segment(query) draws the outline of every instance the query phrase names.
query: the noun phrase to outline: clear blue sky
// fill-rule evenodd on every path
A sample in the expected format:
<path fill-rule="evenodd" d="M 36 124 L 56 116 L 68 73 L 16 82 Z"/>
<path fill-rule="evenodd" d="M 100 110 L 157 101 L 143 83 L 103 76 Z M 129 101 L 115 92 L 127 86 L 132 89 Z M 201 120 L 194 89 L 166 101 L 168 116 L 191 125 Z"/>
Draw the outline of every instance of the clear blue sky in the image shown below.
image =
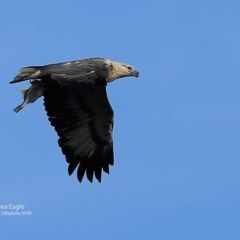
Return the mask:
<path fill-rule="evenodd" d="M 26 210 L 32 211 L 32 216 L 8 216 L 0 215 L 1 239 L 79 239 L 96 240 L 100 239 L 129 240 L 141 239 L 172 240 L 240 240 L 240 73 L 240 1 L 229 1 L 205 0 L 201 1 L 191 0 L 147 1 L 143 0 L 115 1 L 79 1 L 75 0 L 61 1 L 30 1 L 2 0 L 0 11 L 1 19 L 0 23 L 1 103 L 1 145 L 0 204 L 23 204 Z M 18 90 L 28 88 L 29 83 L 11 85 L 7 83 L 18 73 L 19 68 L 30 65 L 40 65 L 89 57 L 104 57 L 133 65 L 140 73 L 140 78 L 127 78 L 118 80 L 108 86 L 108 95 L 115 114 L 114 138 L 115 164 L 110 170 L 110 175 L 104 174 L 101 185 L 96 181 L 92 184 L 85 179 L 80 185 L 75 175 L 69 177 L 67 173 L 67 164 L 57 144 L 57 136 L 47 119 L 41 99 L 17 114 L 11 110 L 23 101 Z"/>

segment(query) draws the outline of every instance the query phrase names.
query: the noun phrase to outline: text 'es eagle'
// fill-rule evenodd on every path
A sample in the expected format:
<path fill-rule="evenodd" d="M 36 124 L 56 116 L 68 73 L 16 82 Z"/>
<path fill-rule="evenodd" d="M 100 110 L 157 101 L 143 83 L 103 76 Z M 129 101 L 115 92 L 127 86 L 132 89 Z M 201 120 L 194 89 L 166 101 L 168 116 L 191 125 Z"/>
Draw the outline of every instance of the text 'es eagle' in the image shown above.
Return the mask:
<path fill-rule="evenodd" d="M 112 138 L 113 124 L 113 111 L 107 97 L 106 88 L 107 84 L 119 78 L 131 76 L 139 77 L 139 72 L 129 65 L 102 58 L 91 58 L 86 59 L 42 66 L 31 66 L 20 69 L 20 73 L 10 83 L 16 83 L 27 80 L 30 80 L 31 85 L 29 89 L 21 91 L 24 99 L 23 103 L 13 110 L 17 112 L 24 108 L 29 103 L 35 102 L 39 97 L 43 96 L 45 109 L 49 120 L 51 124 L 55 129 L 59 137 L 58 143 L 69 164 L 68 171 L 70 176 L 77 167 L 77 178 L 81 182 L 85 174 L 92 183 L 94 174 L 100 183 L 102 170 L 109 174 L 109 165 L 114 165 L 113 142 Z"/>

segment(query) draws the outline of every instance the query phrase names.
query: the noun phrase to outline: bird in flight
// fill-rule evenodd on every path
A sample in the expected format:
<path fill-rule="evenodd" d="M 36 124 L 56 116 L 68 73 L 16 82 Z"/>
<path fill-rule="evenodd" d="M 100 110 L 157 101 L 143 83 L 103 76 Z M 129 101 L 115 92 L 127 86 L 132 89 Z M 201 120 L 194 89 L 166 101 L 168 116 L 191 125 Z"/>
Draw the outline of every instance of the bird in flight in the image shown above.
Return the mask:
<path fill-rule="evenodd" d="M 21 82 L 29 79 L 31 85 L 29 89 L 22 91 L 24 102 L 13 110 L 17 113 L 29 103 L 35 102 L 39 97 L 43 96 L 45 109 L 49 120 L 51 124 L 55 129 L 59 137 L 58 143 L 69 165 L 67 170 L 70 176 L 77 168 L 77 178 L 81 183 L 85 174 L 90 182 L 92 182 L 94 175 L 100 183 L 101 181 L 102 170 L 109 174 L 109 165 L 114 165 L 113 141 L 112 137 L 113 127 L 113 111 L 107 97 L 106 88 L 107 84 L 119 78 L 132 76 L 139 77 L 139 72 L 130 65 L 103 58 L 90 58 L 85 59 L 41 66 L 32 66 L 21 68 L 19 73 L 10 84 Z"/>

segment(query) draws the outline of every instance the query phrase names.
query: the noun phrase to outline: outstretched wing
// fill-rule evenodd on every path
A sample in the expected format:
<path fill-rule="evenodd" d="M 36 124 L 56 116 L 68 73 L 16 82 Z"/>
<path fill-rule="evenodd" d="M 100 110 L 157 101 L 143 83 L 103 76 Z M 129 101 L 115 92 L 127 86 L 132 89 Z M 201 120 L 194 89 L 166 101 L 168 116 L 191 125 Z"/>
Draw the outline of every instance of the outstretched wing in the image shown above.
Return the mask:
<path fill-rule="evenodd" d="M 51 81 L 51 82 L 44 92 L 44 103 L 46 111 L 52 126 L 54 126 L 59 138 L 58 142 L 69 165 L 68 171 L 70 176 L 77 167 L 77 178 L 81 182 L 86 171 L 87 178 L 92 182 L 94 173 L 98 181 L 101 182 L 101 174 L 102 170 L 109 173 L 109 166 L 114 164 L 112 135 L 113 125 L 113 111 L 108 100 L 106 90 L 106 84 L 97 81 L 92 84 L 87 84 L 61 85 L 56 81 Z M 62 78 L 63 82 L 66 78 Z"/>
<path fill-rule="evenodd" d="M 108 71 L 109 61 L 103 58 L 89 58 L 91 59 L 86 59 L 74 61 L 64 62 L 63 63 L 51 64 L 43 66 L 33 66 L 25 67 L 20 69 L 20 73 L 9 83 L 15 83 L 23 81 L 30 79 L 38 79 L 51 78 L 55 80 L 61 84 L 61 86 L 68 85 L 72 83 L 95 83 L 95 81 L 102 81 L 106 82 L 106 77 L 107 79 L 109 73 Z"/>

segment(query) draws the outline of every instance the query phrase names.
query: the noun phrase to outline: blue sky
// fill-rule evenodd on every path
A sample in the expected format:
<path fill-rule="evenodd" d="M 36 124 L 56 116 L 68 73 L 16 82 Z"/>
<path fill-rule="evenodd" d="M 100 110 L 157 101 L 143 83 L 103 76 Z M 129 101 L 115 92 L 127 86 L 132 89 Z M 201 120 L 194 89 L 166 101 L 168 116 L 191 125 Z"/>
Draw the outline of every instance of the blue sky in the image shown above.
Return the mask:
<path fill-rule="evenodd" d="M 32 211 L 32 216 L 8 216 L 0 215 L 1 235 L 4 239 L 147 239 L 166 240 L 185 239 L 236 240 L 240 239 L 240 106 L 239 102 L 240 84 L 240 38 L 239 21 L 240 1 L 191 0 L 147 1 L 143 0 L 115 1 L 61 1 L 25 1 L 3 0 L 0 11 L 1 18 L 0 25 L 1 36 L 0 47 L 1 79 L 1 144 L 0 205 L 23 204 L 26 211 Z M 67 164 L 57 144 L 57 136 L 47 119 L 41 99 L 16 115 L 12 109 L 22 102 L 21 96 L 17 90 L 28 88 L 29 82 L 12 85 L 8 84 L 18 72 L 19 68 L 30 65 L 38 65 L 80 59 L 89 57 L 104 57 L 133 65 L 140 73 L 140 78 L 127 78 L 116 81 L 108 86 L 108 96 L 115 113 L 114 136 L 115 164 L 110 170 L 110 175 L 104 174 L 101 185 L 96 181 L 92 184 L 85 179 L 80 185 L 75 174 L 69 178 L 67 172 Z"/>

